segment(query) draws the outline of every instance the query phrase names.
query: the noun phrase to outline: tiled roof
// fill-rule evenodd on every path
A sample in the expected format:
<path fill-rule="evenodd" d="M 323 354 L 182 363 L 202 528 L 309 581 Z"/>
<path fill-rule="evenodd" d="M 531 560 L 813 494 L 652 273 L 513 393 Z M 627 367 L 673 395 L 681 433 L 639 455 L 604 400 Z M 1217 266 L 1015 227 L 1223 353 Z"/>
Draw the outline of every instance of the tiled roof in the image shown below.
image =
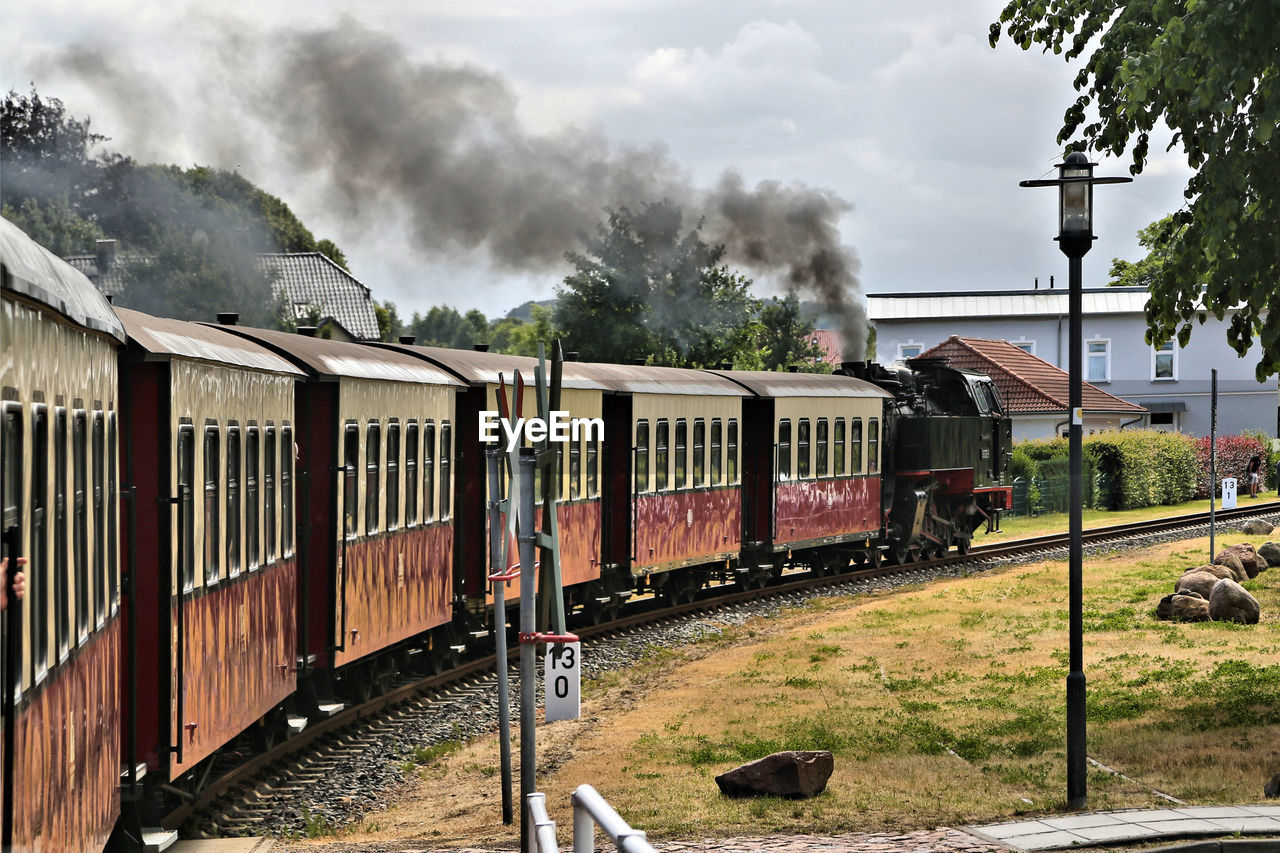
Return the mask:
<path fill-rule="evenodd" d="M 819 359 L 824 362 L 839 366 L 842 362 L 843 341 L 838 331 L 829 329 L 815 329 L 809 337 L 810 342 L 820 347 L 825 354 Z"/>
<path fill-rule="evenodd" d="M 380 336 L 369 288 L 321 253 L 259 254 L 259 262 L 263 268 L 276 274 L 274 285 L 277 293 L 282 295 L 290 304 L 296 319 L 305 316 L 313 307 L 319 309 L 322 318 L 335 320 L 356 339 L 377 340 Z"/>
<path fill-rule="evenodd" d="M 377 340 L 380 336 L 369 288 L 321 253 L 283 253 L 258 255 L 260 268 L 275 274 L 272 290 L 286 301 L 296 320 L 305 317 L 314 309 L 318 309 L 321 320 L 334 320 L 353 338 L 360 340 Z M 117 296 L 124 287 L 124 271 L 131 266 L 151 264 L 153 260 L 150 256 L 130 253 L 115 254 L 113 249 L 104 275 L 99 268 L 99 255 L 78 255 L 65 258 L 67 262 L 84 274 L 106 295 Z"/>
<path fill-rule="evenodd" d="M 999 390 L 1009 413 L 1016 414 L 1067 412 L 1069 405 L 1069 377 L 1068 373 L 1006 341 L 954 336 L 922 353 L 921 358 L 943 358 L 954 368 L 979 371 L 989 375 Z M 1087 382 L 1082 382 L 1082 401 L 1085 412 L 1126 414 L 1137 416 L 1145 412 L 1144 408 L 1119 398 Z"/>

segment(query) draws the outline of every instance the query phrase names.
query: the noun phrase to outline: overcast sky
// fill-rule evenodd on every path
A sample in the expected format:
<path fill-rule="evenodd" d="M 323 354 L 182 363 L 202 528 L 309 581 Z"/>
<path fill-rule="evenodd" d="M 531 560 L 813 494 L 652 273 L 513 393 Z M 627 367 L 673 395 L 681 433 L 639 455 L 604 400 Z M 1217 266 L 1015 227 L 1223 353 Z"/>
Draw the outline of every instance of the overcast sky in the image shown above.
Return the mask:
<path fill-rule="evenodd" d="M 405 316 L 441 303 L 498 315 L 530 298 L 549 298 L 568 268 L 555 252 L 523 265 L 520 244 L 502 241 L 493 222 L 541 180 L 548 194 L 594 170 L 648 164 L 642 188 L 711 189 L 731 170 L 749 190 L 767 181 L 816 192 L 835 205 L 839 241 L 856 253 L 863 292 L 1019 288 L 1066 277 L 1066 260 L 1055 248 L 1055 191 L 1020 189 L 1017 181 L 1047 174 L 1062 152 L 1055 140 L 1075 69 L 1055 56 L 987 44 L 987 29 L 1004 5 L 998 0 L 909 0 L 899 3 L 771 0 L 543 0 L 537 4 L 498 0 L 336 3 L 326 0 L 222 1 L 217 8 L 127 0 L 10 0 L 0 43 L 3 87 L 63 98 L 72 116 L 88 116 L 114 149 L 147 161 L 232 167 L 287 202 L 318 237 L 329 237 L 346 251 L 353 273 Z M 1135 231 L 1179 206 L 1187 172 L 1183 158 L 1154 137 L 1148 168 L 1133 184 L 1098 189 L 1095 248 L 1084 260 L 1086 285 L 1102 285 L 1112 257 L 1140 258 Z M 423 146 L 474 147 L 486 156 L 465 158 L 475 173 L 445 175 L 409 192 Z M 411 101 L 348 85 L 341 73 L 367 69 L 371 48 Z M 444 143 L 430 139 L 434 121 L 470 115 Z M 1099 174 L 1127 174 L 1128 161 L 1103 161 Z M 781 292 L 783 285 L 761 273 L 759 295 Z M 582 179 L 587 192 L 627 183 Z M 592 201 L 592 210 L 626 202 L 625 195 Z M 330 59 L 356 44 L 361 60 Z M 345 135 L 328 138 L 334 121 L 350 122 Z M 543 217 L 534 209 L 524 229 L 536 229 Z M 513 191 L 511 171 L 530 180 Z M 442 209 L 466 214 L 446 223 Z"/>

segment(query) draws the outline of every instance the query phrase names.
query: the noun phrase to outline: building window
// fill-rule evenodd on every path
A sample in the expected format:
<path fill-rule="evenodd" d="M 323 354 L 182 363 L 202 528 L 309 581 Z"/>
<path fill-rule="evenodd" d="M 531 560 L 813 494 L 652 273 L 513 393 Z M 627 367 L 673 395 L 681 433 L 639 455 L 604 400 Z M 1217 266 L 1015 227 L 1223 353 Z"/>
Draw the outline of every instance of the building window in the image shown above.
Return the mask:
<path fill-rule="evenodd" d="M 1177 380 L 1177 354 L 1174 341 L 1170 340 L 1157 347 L 1153 348 L 1153 357 L 1152 376 L 1153 380 Z"/>
<path fill-rule="evenodd" d="M 635 453 L 635 493 L 640 494 L 649 491 L 649 424 L 647 420 L 638 420 L 636 424 Z"/>
<path fill-rule="evenodd" d="M 923 345 L 913 342 L 898 344 L 898 360 L 904 360 L 920 356 L 923 350 Z"/>
<path fill-rule="evenodd" d="M 1014 341 L 1008 341 L 1014 346 L 1031 355 L 1035 355 L 1036 349 L 1035 341 L 1026 339 L 1024 337 Z"/>
<path fill-rule="evenodd" d="M 791 421 L 787 419 L 781 419 L 778 424 L 777 457 L 777 480 L 781 482 L 791 479 Z"/>
<path fill-rule="evenodd" d="M 1156 426 L 1163 427 L 1174 427 L 1174 412 L 1152 412 L 1150 415 L 1150 425 L 1154 427 Z"/>
<path fill-rule="evenodd" d="M 1086 342 L 1087 350 L 1087 382 L 1110 382 L 1110 353 L 1109 340 L 1094 340 Z"/>

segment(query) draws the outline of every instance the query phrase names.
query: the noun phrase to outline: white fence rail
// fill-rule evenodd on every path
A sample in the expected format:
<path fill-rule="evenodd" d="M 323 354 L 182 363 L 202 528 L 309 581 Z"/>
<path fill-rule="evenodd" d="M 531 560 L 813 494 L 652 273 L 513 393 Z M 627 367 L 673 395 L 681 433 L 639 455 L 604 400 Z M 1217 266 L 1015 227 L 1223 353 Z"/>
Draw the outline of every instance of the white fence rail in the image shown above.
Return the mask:
<path fill-rule="evenodd" d="M 595 846 L 595 826 L 600 827 L 621 853 L 656 853 L 655 848 L 649 844 L 643 831 L 631 828 L 591 785 L 583 784 L 576 789 L 572 796 L 574 821 L 573 832 L 573 853 L 593 853 Z M 534 839 L 537 853 L 559 853 L 555 832 L 555 824 L 547 815 L 544 793 L 533 793 L 527 797 L 528 807 L 529 836 Z"/>

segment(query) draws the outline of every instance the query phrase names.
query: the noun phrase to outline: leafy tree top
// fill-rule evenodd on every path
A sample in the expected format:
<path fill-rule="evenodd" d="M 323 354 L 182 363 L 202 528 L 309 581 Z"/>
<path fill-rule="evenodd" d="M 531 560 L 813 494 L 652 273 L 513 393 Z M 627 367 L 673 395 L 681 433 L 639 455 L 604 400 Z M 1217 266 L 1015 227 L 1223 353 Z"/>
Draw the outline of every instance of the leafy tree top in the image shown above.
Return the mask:
<path fill-rule="evenodd" d="M 1194 172 L 1184 191 L 1185 205 L 1172 215 L 1167 258 L 1150 281 L 1152 296 L 1147 306 L 1148 341 L 1162 342 L 1175 335 L 1183 346 L 1190 339 L 1192 318 L 1205 307 L 1220 318 L 1236 306 L 1226 336 L 1233 347 L 1243 355 L 1257 336 L 1263 347 L 1256 371 L 1259 381 L 1280 370 L 1280 231 L 1280 157 L 1276 137 L 1280 108 L 1280 1 L 1226 2 L 1196 0 L 1011 0 L 989 32 L 993 47 L 1004 33 L 1024 50 L 1036 45 L 1070 60 L 1083 60 L 1074 82 L 1079 95 L 1066 111 L 1058 141 L 1118 156 L 1129 151 L 1133 175 L 1141 173 L 1147 161 L 1150 133 L 1159 121 L 1168 126 Z"/>

